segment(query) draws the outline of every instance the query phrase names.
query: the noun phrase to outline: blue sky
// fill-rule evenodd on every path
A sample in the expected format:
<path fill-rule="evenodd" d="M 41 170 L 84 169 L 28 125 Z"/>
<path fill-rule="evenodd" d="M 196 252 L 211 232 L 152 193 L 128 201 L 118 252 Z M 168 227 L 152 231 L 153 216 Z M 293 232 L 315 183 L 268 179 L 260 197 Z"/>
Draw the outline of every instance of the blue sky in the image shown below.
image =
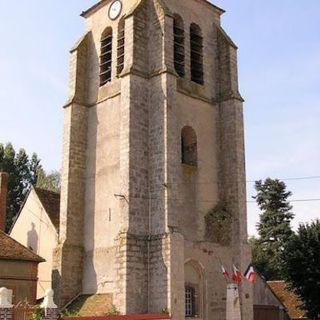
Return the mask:
<path fill-rule="evenodd" d="M 241 93 L 245 99 L 245 118 L 247 173 L 248 181 L 267 177 L 282 178 L 320 176 L 320 4 L 319 0 L 294 1 L 290 0 L 240 0 L 217 0 L 213 2 L 227 10 L 222 19 L 223 27 L 232 37 L 239 47 L 239 73 Z M 78 14 L 96 1 L 90 0 L 47 1 L 31 0 L 25 1 L 12 0 L 0 2 L 0 36 L 2 40 L 0 47 L 0 90 L 1 112 L 0 142 L 11 141 L 16 148 L 24 147 L 28 153 L 37 152 L 46 170 L 59 169 L 61 160 L 62 118 L 62 107 L 67 95 L 68 65 L 68 50 L 83 32 L 83 21 Z M 286 180 L 288 187 L 294 194 L 292 199 L 320 199 L 320 179 Z M 320 216 L 320 201 L 293 202 L 296 217 L 294 225 Z M 248 203 L 249 234 L 254 234 L 259 212 L 254 204 Z M 248 183 L 248 200 L 253 193 L 252 183 Z"/>

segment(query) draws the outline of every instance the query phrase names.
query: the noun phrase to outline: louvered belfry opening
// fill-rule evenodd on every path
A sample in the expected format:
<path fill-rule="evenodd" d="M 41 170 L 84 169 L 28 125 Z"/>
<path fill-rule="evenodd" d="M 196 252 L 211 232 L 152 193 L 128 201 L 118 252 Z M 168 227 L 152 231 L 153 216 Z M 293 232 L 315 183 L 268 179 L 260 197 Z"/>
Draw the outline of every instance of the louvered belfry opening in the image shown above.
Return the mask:
<path fill-rule="evenodd" d="M 183 21 L 181 17 L 175 14 L 174 19 L 174 25 L 173 29 L 174 37 L 174 66 L 177 73 L 180 77 L 184 77 L 185 73 L 185 67 L 184 36 L 184 26 Z"/>
<path fill-rule="evenodd" d="M 121 19 L 118 26 L 118 33 L 117 52 L 117 75 L 118 75 L 122 72 L 124 67 L 125 49 L 125 20 L 123 19 Z"/>
<path fill-rule="evenodd" d="M 100 86 L 102 86 L 107 83 L 111 81 L 112 71 L 112 41 L 113 39 L 112 30 L 109 26 L 103 33 L 101 39 L 101 45 L 100 66 Z"/>
<path fill-rule="evenodd" d="M 204 84 L 203 69 L 203 39 L 201 30 L 199 26 L 193 23 L 190 27 L 190 47 L 191 53 L 190 51 L 191 61 L 191 80 L 199 84 Z"/>

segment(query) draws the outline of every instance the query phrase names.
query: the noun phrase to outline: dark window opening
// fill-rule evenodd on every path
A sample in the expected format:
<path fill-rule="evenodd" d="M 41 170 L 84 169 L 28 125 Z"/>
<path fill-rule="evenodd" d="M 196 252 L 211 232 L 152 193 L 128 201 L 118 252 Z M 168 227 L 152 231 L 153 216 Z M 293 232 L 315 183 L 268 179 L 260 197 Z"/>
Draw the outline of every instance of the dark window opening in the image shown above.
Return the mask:
<path fill-rule="evenodd" d="M 117 52 L 117 75 L 118 75 L 122 72 L 124 67 L 125 49 L 125 26 L 124 19 L 122 19 L 119 24 L 118 29 L 118 33 Z"/>
<path fill-rule="evenodd" d="M 174 21 L 174 26 L 173 30 L 174 36 L 174 66 L 177 73 L 180 77 L 184 77 L 185 73 L 185 62 L 184 41 L 184 28 L 182 18 L 179 16 L 175 16 Z"/>
<path fill-rule="evenodd" d="M 186 286 L 185 289 L 185 316 L 188 317 L 195 317 L 196 315 L 196 299 L 195 288 L 188 286 Z"/>
<path fill-rule="evenodd" d="M 112 34 L 112 30 L 113 29 L 109 28 L 103 33 L 101 40 L 101 45 L 100 66 L 100 86 L 102 86 L 107 83 L 111 81 L 112 71 L 112 42 L 113 38 Z"/>
<path fill-rule="evenodd" d="M 204 84 L 203 61 L 203 39 L 200 27 L 199 26 L 195 24 L 191 24 L 190 29 L 190 47 L 191 69 L 191 80 L 195 82 L 200 84 Z"/>
<path fill-rule="evenodd" d="M 193 128 L 187 126 L 182 129 L 181 138 L 181 159 L 183 164 L 189 164 L 187 165 L 197 166 L 197 139 L 196 134 Z"/>

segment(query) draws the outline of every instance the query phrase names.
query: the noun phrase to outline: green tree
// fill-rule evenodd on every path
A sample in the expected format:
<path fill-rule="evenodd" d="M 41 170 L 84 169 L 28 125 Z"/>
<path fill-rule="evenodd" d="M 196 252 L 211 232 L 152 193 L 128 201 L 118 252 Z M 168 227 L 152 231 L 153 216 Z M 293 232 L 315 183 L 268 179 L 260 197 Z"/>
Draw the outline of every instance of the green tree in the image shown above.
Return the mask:
<path fill-rule="evenodd" d="M 302 307 L 307 313 L 308 318 L 313 319 L 320 319 L 320 233 L 320 220 L 316 220 L 310 224 L 300 225 L 298 232 L 291 237 L 289 241 L 285 244 L 283 252 L 281 256 L 282 260 L 285 279 L 289 285 L 290 289 L 294 291 L 301 299 L 303 303 Z"/>
<path fill-rule="evenodd" d="M 52 171 L 47 174 L 42 168 L 39 168 L 37 172 L 37 181 L 36 186 L 43 189 L 56 192 L 60 192 L 60 173 L 57 171 Z"/>
<path fill-rule="evenodd" d="M 24 200 L 25 196 L 32 184 L 36 183 L 37 177 L 37 173 L 36 173 L 40 166 L 40 161 L 35 153 L 32 156 L 30 160 L 24 149 L 20 149 L 17 154 L 11 143 L 7 143 L 6 145 L 0 144 L 0 171 L 7 172 L 9 175 L 7 202 L 7 211 L 6 230 L 9 229 Z"/>
<path fill-rule="evenodd" d="M 293 233 L 290 223 L 294 217 L 293 213 L 291 212 L 292 208 L 288 200 L 292 193 L 286 190 L 286 184 L 283 182 L 276 179 L 267 178 L 264 182 L 260 180 L 255 183 L 255 188 L 257 192 L 257 195 L 253 197 L 256 201 L 261 211 L 260 220 L 257 226 L 259 237 L 258 239 L 251 239 L 251 243 L 253 250 L 253 262 L 256 267 L 267 280 L 278 280 L 283 277 L 282 273 L 280 256 L 283 249 L 284 244 L 289 240 Z"/>

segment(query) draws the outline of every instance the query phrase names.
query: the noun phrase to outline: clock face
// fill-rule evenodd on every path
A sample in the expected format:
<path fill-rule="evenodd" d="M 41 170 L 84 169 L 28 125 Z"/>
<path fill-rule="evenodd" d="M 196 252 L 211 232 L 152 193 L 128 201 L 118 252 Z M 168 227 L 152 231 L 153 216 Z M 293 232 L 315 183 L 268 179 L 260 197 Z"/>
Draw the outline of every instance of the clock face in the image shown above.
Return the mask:
<path fill-rule="evenodd" d="M 116 19 L 120 14 L 121 13 L 122 5 L 121 1 L 120 0 L 116 0 L 110 5 L 109 12 L 109 18 L 112 20 Z"/>

